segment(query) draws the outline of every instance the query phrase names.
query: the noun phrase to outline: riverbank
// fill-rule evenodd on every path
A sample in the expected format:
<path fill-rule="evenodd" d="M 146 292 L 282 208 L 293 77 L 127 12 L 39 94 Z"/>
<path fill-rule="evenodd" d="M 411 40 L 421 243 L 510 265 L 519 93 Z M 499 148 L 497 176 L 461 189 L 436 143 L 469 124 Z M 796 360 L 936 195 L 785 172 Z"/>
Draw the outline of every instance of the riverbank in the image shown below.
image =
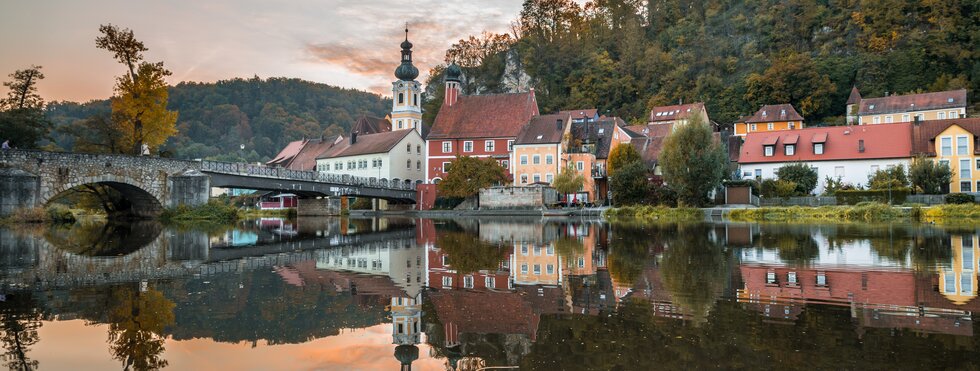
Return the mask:
<path fill-rule="evenodd" d="M 605 219 L 612 221 L 631 221 L 654 222 L 692 222 L 703 221 L 705 217 L 704 211 L 696 208 L 674 208 L 662 206 L 652 206 L 643 205 L 639 206 L 629 206 L 611 209 L 606 212 Z"/>
<path fill-rule="evenodd" d="M 774 222 L 797 223 L 828 222 L 836 223 L 845 222 L 923 222 L 949 224 L 972 223 L 980 222 L 980 205 L 975 204 L 959 205 L 941 205 L 929 207 L 911 206 L 891 206 L 879 203 L 864 203 L 851 206 L 833 206 L 807 207 L 799 206 L 725 209 L 702 209 L 635 206 L 611 209 L 606 214 L 606 219 L 613 221 L 657 221 L 676 222 L 705 220 L 708 210 L 712 212 L 711 216 L 738 222 Z"/>

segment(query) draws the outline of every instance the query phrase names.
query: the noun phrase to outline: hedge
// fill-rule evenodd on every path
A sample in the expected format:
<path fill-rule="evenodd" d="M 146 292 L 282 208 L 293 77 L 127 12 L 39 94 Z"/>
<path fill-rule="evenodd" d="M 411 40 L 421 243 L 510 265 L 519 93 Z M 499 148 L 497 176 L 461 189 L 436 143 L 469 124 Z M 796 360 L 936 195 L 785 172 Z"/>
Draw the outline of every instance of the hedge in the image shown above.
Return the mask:
<path fill-rule="evenodd" d="M 904 204 L 912 189 L 906 188 L 895 188 L 893 189 L 865 190 L 839 190 L 835 192 L 835 195 L 838 205 L 855 205 L 861 202 L 875 202 L 888 203 L 890 200 L 892 204 Z"/>
<path fill-rule="evenodd" d="M 951 193 L 944 196 L 944 202 L 948 204 L 971 204 L 975 202 L 975 198 L 973 195 L 961 193 Z"/>

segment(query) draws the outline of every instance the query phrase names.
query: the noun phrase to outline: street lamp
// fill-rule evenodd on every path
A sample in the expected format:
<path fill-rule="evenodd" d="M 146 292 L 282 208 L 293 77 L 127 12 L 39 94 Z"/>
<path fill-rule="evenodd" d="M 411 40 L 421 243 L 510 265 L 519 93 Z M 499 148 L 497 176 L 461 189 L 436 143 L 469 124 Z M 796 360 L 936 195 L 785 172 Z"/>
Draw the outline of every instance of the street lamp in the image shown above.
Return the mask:
<path fill-rule="evenodd" d="M 240 144 L 240 157 L 242 162 L 245 162 L 244 152 L 245 146 L 245 144 Z"/>

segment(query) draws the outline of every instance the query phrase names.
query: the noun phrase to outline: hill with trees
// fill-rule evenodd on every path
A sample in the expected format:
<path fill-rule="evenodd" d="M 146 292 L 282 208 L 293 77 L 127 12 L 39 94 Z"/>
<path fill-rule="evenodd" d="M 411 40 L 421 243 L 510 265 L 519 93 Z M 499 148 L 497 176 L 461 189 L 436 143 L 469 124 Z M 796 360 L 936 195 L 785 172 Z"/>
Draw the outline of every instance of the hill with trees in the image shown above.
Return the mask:
<path fill-rule="evenodd" d="M 508 35 L 485 34 L 461 40 L 447 51 L 445 59 L 463 66 L 467 92 L 492 92 L 521 89 L 525 75 L 536 92 L 542 113 L 578 107 L 598 107 L 600 112 L 642 122 L 652 106 L 704 101 L 713 120 L 728 125 L 742 115 L 751 114 L 763 104 L 791 103 L 807 118 L 808 124 L 842 124 L 846 100 L 852 86 L 857 86 L 864 97 L 966 88 L 975 96 L 980 80 L 980 2 L 967 0 L 725 0 L 708 2 L 695 0 L 596 0 L 581 6 L 573 0 L 527 0 Z M 428 123 L 442 102 L 440 89 L 430 89 Z M 431 86 L 440 86 L 442 66 L 437 66 L 428 81 Z"/>
<path fill-rule="evenodd" d="M 162 154 L 178 158 L 206 158 L 229 161 L 243 159 L 255 162 L 269 159 L 290 141 L 346 133 L 360 115 L 384 116 L 390 108 L 390 101 L 374 94 L 291 78 L 274 78 L 262 79 L 254 77 L 250 79 L 236 79 L 207 83 L 183 82 L 169 88 L 168 110 L 177 111 L 176 135 L 170 138 L 161 149 Z M 93 148 L 86 138 L 97 134 L 112 113 L 108 99 L 84 103 L 66 102 L 52 102 L 46 106 L 45 114 L 53 124 L 49 148 L 68 150 L 111 152 L 107 149 Z"/>

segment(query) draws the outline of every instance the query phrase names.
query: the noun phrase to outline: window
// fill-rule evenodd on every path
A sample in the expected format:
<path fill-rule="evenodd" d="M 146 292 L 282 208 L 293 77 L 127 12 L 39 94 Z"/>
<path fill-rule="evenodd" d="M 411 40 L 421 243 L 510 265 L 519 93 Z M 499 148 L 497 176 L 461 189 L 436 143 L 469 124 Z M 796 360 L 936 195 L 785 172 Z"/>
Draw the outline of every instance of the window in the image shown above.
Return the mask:
<path fill-rule="evenodd" d="M 939 163 L 940 166 L 945 166 L 943 167 L 949 168 L 949 160 L 940 160 Z"/>
<path fill-rule="evenodd" d="M 494 277 L 490 276 L 486 276 L 485 279 L 485 287 L 488 288 L 495 288 L 495 282 Z"/>
<path fill-rule="evenodd" d="M 442 152 L 444 153 L 448 153 L 452 152 L 452 142 L 448 141 L 444 141 L 442 144 Z"/>
<path fill-rule="evenodd" d="M 521 245 L 521 254 L 525 256 L 528 255 L 529 250 L 526 242 L 522 242 Z"/>
<path fill-rule="evenodd" d="M 521 155 L 520 158 L 520 164 L 523 165 L 527 165 L 528 161 L 527 155 Z"/>
<path fill-rule="evenodd" d="M 968 137 L 966 136 L 960 135 L 962 136 L 957 136 L 956 140 L 957 144 L 957 155 L 961 155 L 960 156 L 969 154 L 968 153 Z"/>
<path fill-rule="evenodd" d="M 956 111 L 949 111 L 948 116 L 948 118 L 953 119 L 958 117 Z"/>
<path fill-rule="evenodd" d="M 786 156 L 791 156 L 795 155 L 795 145 L 789 144 L 784 146 L 784 152 Z"/>
<path fill-rule="evenodd" d="M 473 142 L 471 141 L 464 141 L 463 146 L 463 151 L 466 152 L 472 152 L 473 150 Z"/>
<path fill-rule="evenodd" d="M 378 159 L 378 167 L 383 167 L 383 161 L 382 159 Z"/>
<path fill-rule="evenodd" d="M 443 288 L 451 288 L 452 286 L 452 277 L 450 276 L 446 276 L 442 277 L 442 284 Z"/>
<path fill-rule="evenodd" d="M 502 160 L 501 163 L 502 167 L 509 170 L 509 161 L 507 160 Z"/>
<path fill-rule="evenodd" d="M 814 154 L 820 155 L 824 153 L 824 144 L 822 143 L 815 143 L 813 148 L 814 152 Z"/>
<path fill-rule="evenodd" d="M 775 284 L 776 282 L 776 273 L 773 271 L 769 271 L 766 275 L 766 284 Z"/>
<path fill-rule="evenodd" d="M 545 159 L 545 163 L 548 165 L 554 164 L 553 163 L 553 156 L 551 155 L 546 155 Z"/>
<path fill-rule="evenodd" d="M 554 175 L 550 173 L 545 175 L 547 176 L 545 177 L 546 181 L 546 182 L 551 183 L 554 181 Z"/>
<path fill-rule="evenodd" d="M 397 128 L 399 129 L 403 129 L 403 122 L 402 120 L 398 120 L 397 123 Z"/>
<path fill-rule="evenodd" d="M 583 161 L 579 161 L 577 162 L 576 163 L 576 169 L 579 171 L 584 171 L 584 163 Z"/>
<path fill-rule="evenodd" d="M 924 121 L 925 119 L 925 115 L 923 113 L 920 113 L 916 114 L 916 120 L 920 121 Z"/>
<path fill-rule="evenodd" d="M 334 169 L 337 170 L 342 170 L 343 168 L 343 163 L 341 162 L 339 162 L 334 164 Z"/>
<path fill-rule="evenodd" d="M 416 152 L 417 154 L 421 154 L 421 145 L 417 145 L 416 148 Z"/>
<path fill-rule="evenodd" d="M 507 148 L 508 152 L 514 151 L 513 150 L 513 148 L 514 140 L 508 140 L 507 143 Z"/>
<path fill-rule="evenodd" d="M 463 284 L 464 288 L 468 288 L 469 289 L 473 288 L 474 284 L 474 281 L 472 276 L 471 275 L 467 275 L 463 277 Z"/>
<path fill-rule="evenodd" d="M 771 122 L 767 124 L 767 130 L 774 130 L 774 123 L 771 123 Z"/>
<path fill-rule="evenodd" d="M 523 184 L 527 184 L 528 182 L 528 176 L 526 174 L 522 174 L 520 177 L 522 185 Z"/>
<path fill-rule="evenodd" d="M 796 284 L 797 282 L 797 276 L 796 272 L 788 272 L 787 277 L 787 282 L 791 284 Z"/>
<path fill-rule="evenodd" d="M 941 147 L 941 153 L 940 151 L 941 156 L 951 156 L 952 154 L 952 138 L 950 137 L 943 137 L 940 139 Z"/>
<path fill-rule="evenodd" d="M 769 157 L 774 155 L 774 146 L 766 145 L 768 146 L 764 146 L 764 156 L 765 156 Z"/>
<path fill-rule="evenodd" d="M 521 265 L 521 273 L 523 274 L 527 274 L 528 272 L 528 264 L 525 263 Z"/>
<path fill-rule="evenodd" d="M 486 140 L 485 143 L 485 151 L 488 152 L 493 152 L 494 150 L 494 141 L 492 140 Z"/>
<path fill-rule="evenodd" d="M 885 116 L 885 123 L 893 123 L 893 116 L 889 115 L 887 116 Z"/>
<path fill-rule="evenodd" d="M 404 93 L 399 93 L 398 96 L 398 103 L 400 104 L 404 104 Z"/>
<path fill-rule="evenodd" d="M 443 172 L 449 172 L 451 167 L 451 163 L 449 162 L 443 162 L 442 165 Z"/>
<path fill-rule="evenodd" d="M 872 104 L 870 105 L 869 106 L 869 110 L 872 110 L 876 107 L 874 106 L 876 105 Z"/>
<path fill-rule="evenodd" d="M 553 274 L 554 274 L 554 265 L 552 264 L 547 264 L 546 267 L 546 273 L 550 275 Z"/>
<path fill-rule="evenodd" d="M 971 187 L 971 181 L 961 181 L 960 184 L 960 192 L 972 192 Z"/>
<path fill-rule="evenodd" d="M 979 171 L 980 169 L 980 159 L 979 157 L 976 161 L 976 167 Z"/>
<path fill-rule="evenodd" d="M 584 257 L 579 257 L 578 260 L 578 267 L 580 268 L 584 268 L 585 264 L 585 261 Z"/>
<path fill-rule="evenodd" d="M 533 273 L 536 275 L 540 275 L 541 273 L 541 268 L 540 264 L 537 264 L 533 265 Z"/>
<path fill-rule="evenodd" d="M 947 269 L 944 273 L 944 292 L 951 294 L 956 292 L 955 287 L 955 276 L 953 271 Z"/>
<path fill-rule="evenodd" d="M 541 180 L 540 174 L 533 174 L 533 181 L 536 183 L 540 182 Z"/>
<path fill-rule="evenodd" d="M 757 131 L 757 124 L 750 124 L 750 131 Z"/>
<path fill-rule="evenodd" d="M 960 170 L 960 179 L 968 179 L 972 178 L 971 173 L 970 159 L 961 159 L 959 164 Z"/>
<path fill-rule="evenodd" d="M 940 119 L 946 119 L 946 113 L 944 112 L 938 112 L 937 114 L 937 118 Z"/>
<path fill-rule="evenodd" d="M 762 170 L 760 169 L 755 169 L 754 172 L 754 176 L 757 178 L 761 178 L 762 176 Z"/>
<path fill-rule="evenodd" d="M 873 116 L 873 124 L 879 124 L 880 122 L 880 118 L 879 116 L 875 116 L 874 118 Z"/>
<path fill-rule="evenodd" d="M 910 115 L 908 114 L 903 114 L 902 117 L 902 122 L 909 122 L 910 120 Z"/>
<path fill-rule="evenodd" d="M 788 124 L 788 128 L 791 130 L 795 129 L 795 122 L 789 122 Z"/>
<path fill-rule="evenodd" d="M 409 169 L 409 171 L 412 167 L 411 160 L 407 160 L 406 163 L 406 169 Z"/>
<path fill-rule="evenodd" d="M 816 285 L 819 286 L 826 286 L 827 282 L 826 281 L 826 277 L 825 273 L 821 272 L 818 272 L 816 278 Z"/>
<path fill-rule="evenodd" d="M 835 176 L 838 177 L 843 177 L 845 173 L 845 168 L 842 166 L 837 166 L 834 168 Z"/>
<path fill-rule="evenodd" d="M 963 270 L 973 270 L 973 240 L 972 235 L 964 235 L 962 238 L 961 248 L 962 246 L 962 266 Z"/>
<path fill-rule="evenodd" d="M 540 164 L 540 155 L 533 155 L 532 158 L 532 164 L 536 164 L 534 165 Z"/>
<path fill-rule="evenodd" d="M 413 100 L 412 104 L 414 105 L 418 105 L 419 96 L 416 92 L 414 95 L 413 93 Z"/>
<path fill-rule="evenodd" d="M 555 250 L 554 245 L 550 245 L 546 247 L 546 255 L 551 256 L 553 256 L 555 252 Z"/>

